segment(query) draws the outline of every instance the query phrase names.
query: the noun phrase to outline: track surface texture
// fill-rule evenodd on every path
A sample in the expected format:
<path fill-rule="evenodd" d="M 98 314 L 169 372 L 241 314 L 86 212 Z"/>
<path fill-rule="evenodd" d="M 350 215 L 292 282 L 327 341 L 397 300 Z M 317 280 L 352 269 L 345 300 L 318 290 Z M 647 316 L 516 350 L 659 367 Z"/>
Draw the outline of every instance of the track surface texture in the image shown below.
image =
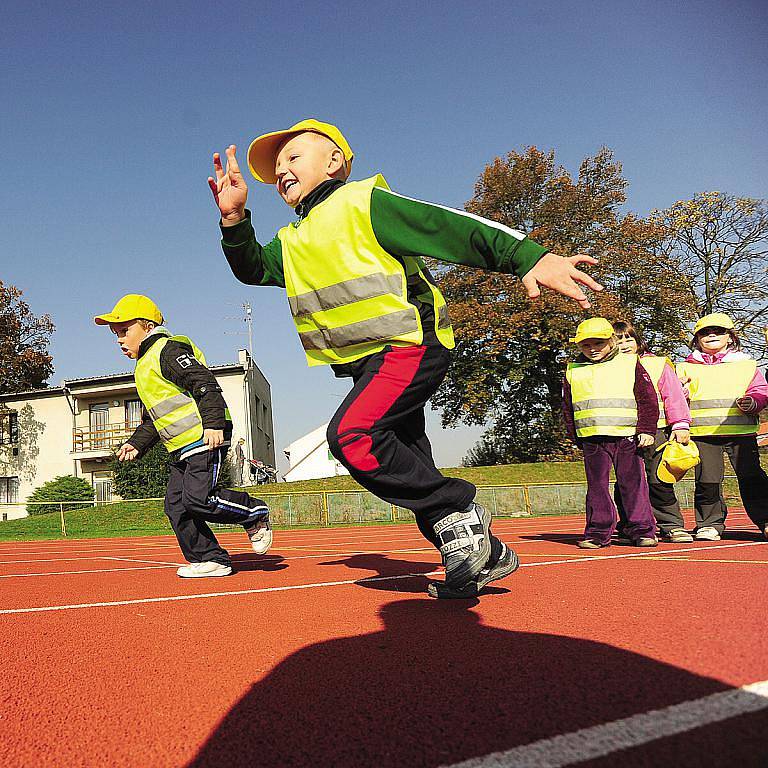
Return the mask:
<path fill-rule="evenodd" d="M 220 768 L 271 766 L 330 766 L 364 768 L 546 766 L 768 766 L 767 542 L 737 510 L 724 540 L 644 549 L 618 545 L 592 552 L 574 547 L 584 522 L 581 517 L 496 520 L 493 531 L 518 550 L 523 565 L 517 573 L 490 586 L 479 599 L 440 601 L 426 597 L 427 580 L 441 577 L 438 556 L 410 525 L 276 532 L 273 549 L 263 557 L 251 552 L 245 534 L 222 534 L 238 571 L 228 578 L 178 579 L 180 556 L 174 537 L 0 543 L 0 766 L 101 766 Z"/>

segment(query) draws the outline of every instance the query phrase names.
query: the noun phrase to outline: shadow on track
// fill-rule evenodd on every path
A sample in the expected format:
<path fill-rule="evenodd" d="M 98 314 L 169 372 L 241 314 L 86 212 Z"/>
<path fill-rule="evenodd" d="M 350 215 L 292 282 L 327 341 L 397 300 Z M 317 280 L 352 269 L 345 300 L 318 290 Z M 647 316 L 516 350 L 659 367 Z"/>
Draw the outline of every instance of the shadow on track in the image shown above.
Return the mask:
<path fill-rule="evenodd" d="M 282 570 L 288 567 L 282 556 L 274 555 L 259 555 L 255 553 L 232 554 L 231 561 L 235 572 L 256 571 L 264 571 L 269 572 Z"/>
<path fill-rule="evenodd" d="M 599 642 L 553 635 L 510 631 L 481 624 L 473 609 L 476 601 L 439 601 L 413 598 L 394 601 L 380 609 L 384 627 L 378 632 L 309 645 L 285 659 L 238 701 L 186 768 L 325 766 L 336 768 L 434 768 L 726 690 L 729 685 Z M 651 763 L 638 749 L 621 752 L 622 766 L 657 765 L 694 766 L 726 765 L 708 761 L 715 754 L 738 760 L 739 767 L 763 764 L 749 759 L 765 749 L 763 736 L 768 723 L 765 711 L 752 715 L 751 729 L 737 739 L 724 739 L 715 727 L 718 739 L 709 752 L 701 731 L 666 740 L 663 760 Z M 590 765 L 616 765 L 616 754 Z"/>

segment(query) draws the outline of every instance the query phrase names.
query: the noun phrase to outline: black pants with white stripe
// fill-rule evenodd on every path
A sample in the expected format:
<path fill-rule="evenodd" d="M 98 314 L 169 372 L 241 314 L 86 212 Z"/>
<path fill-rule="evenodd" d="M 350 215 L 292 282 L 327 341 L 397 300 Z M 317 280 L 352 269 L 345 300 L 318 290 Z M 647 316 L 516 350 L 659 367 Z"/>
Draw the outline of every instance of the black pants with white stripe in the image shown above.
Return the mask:
<path fill-rule="evenodd" d="M 218 487 L 220 470 L 226 458 L 227 448 L 220 448 L 215 450 L 198 453 L 176 462 L 171 462 L 169 480 L 166 493 L 164 510 L 176 535 L 182 554 L 189 563 L 213 561 L 227 565 L 231 565 L 229 553 L 220 546 L 207 522 L 248 525 L 268 518 L 268 508 L 262 500 L 251 497 L 248 493 Z"/>

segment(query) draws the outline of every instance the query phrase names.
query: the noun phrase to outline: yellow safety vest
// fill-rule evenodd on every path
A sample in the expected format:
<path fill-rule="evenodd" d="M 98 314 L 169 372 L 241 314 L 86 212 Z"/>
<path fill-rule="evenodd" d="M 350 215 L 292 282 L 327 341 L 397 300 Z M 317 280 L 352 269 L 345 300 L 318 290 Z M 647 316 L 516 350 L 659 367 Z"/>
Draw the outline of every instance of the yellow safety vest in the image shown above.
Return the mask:
<path fill-rule="evenodd" d="M 638 358 L 641 364 L 649 374 L 658 398 L 659 416 L 657 424 L 657 429 L 664 429 L 668 424 L 665 413 L 663 399 L 660 392 L 659 383 L 661 377 L 667 364 L 674 368 L 669 358 L 657 356 L 649 355 Z"/>
<path fill-rule="evenodd" d="M 200 440 L 203 435 L 202 419 L 196 403 L 190 394 L 162 376 L 160 362 L 160 354 L 169 340 L 177 341 L 190 346 L 197 361 L 206 366 L 205 357 L 200 349 L 186 336 L 168 336 L 154 343 L 137 361 L 135 371 L 135 381 L 140 399 L 148 412 L 166 449 L 171 452 L 184 448 Z"/>
<path fill-rule="evenodd" d="M 634 390 L 637 355 L 620 353 L 610 360 L 602 363 L 568 363 L 566 377 L 570 386 L 576 432 L 579 438 L 595 436 L 634 436 L 636 432 L 638 414 Z"/>
<path fill-rule="evenodd" d="M 291 311 L 309 366 L 350 362 L 380 351 L 389 345 L 398 346 L 417 345 L 423 341 L 423 331 L 417 307 L 407 301 L 407 285 L 426 285 L 427 289 L 418 298 L 434 305 L 435 331 L 440 342 L 449 349 L 455 345 L 445 300 L 441 293 L 425 276 L 423 260 L 413 255 L 398 260 L 379 245 L 371 223 L 371 197 L 375 187 L 389 189 L 382 175 L 365 180 L 348 183 L 311 209 L 305 218 L 280 230 L 278 234 L 281 243 L 286 290 Z"/>
<path fill-rule="evenodd" d="M 689 385 L 689 397 L 692 421 L 690 433 L 694 436 L 729 435 L 752 435 L 757 433 L 759 420 L 757 415 L 746 414 L 737 407 L 736 400 L 743 397 L 756 372 L 756 361 L 749 359 L 710 365 L 683 362 L 677 365 L 677 371 L 680 376 L 688 376 L 692 379 Z"/>

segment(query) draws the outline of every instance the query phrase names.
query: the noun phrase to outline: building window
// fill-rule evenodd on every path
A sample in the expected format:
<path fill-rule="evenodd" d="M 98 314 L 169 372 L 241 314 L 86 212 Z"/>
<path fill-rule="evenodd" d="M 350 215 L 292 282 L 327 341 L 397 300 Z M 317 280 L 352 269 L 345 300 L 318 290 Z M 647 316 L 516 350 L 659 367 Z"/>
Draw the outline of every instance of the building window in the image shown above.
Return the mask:
<path fill-rule="evenodd" d="M 109 403 L 97 403 L 90 406 L 91 449 L 108 448 L 110 444 L 109 435 Z"/>
<path fill-rule="evenodd" d="M 142 407 L 140 399 L 134 400 L 125 400 L 125 424 L 126 430 L 134 430 L 142 423 Z"/>
<path fill-rule="evenodd" d="M 18 502 L 19 478 L 17 477 L 0 477 L 0 503 L 14 504 Z"/>
<path fill-rule="evenodd" d="M 15 444 L 19 442 L 18 419 L 18 413 L 13 411 L 0 412 L 0 445 L 9 444 Z"/>
<path fill-rule="evenodd" d="M 111 475 L 107 473 L 95 473 L 93 479 L 93 485 L 95 493 L 95 500 L 97 504 L 112 501 L 112 492 L 113 484 Z"/>

